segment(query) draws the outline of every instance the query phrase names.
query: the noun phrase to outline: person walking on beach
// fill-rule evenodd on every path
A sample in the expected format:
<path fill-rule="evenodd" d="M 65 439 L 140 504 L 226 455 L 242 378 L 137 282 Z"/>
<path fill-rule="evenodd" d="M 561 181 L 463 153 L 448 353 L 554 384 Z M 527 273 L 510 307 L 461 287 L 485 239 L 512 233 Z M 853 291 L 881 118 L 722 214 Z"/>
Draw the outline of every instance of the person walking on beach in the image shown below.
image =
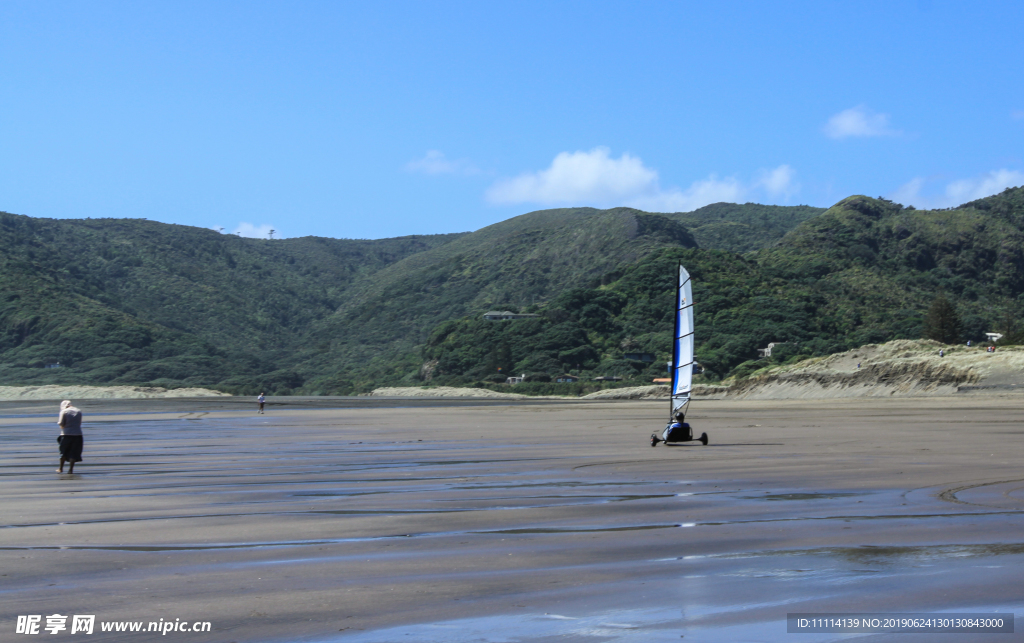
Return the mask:
<path fill-rule="evenodd" d="M 257 399 L 258 403 L 258 414 L 264 414 L 265 395 L 261 392 Z"/>
<path fill-rule="evenodd" d="M 63 473 L 65 461 L 69 463 L 69 474 L 73 473 L 75 463 L 81 461 L 84 441 L 81 425 L 83 416 L 80 410 L 72 405 L 70 400 L 61 401 L 58 424 L 61 428 L 61 433 L 58 438 L 60 456 L 58 473 Z"/>

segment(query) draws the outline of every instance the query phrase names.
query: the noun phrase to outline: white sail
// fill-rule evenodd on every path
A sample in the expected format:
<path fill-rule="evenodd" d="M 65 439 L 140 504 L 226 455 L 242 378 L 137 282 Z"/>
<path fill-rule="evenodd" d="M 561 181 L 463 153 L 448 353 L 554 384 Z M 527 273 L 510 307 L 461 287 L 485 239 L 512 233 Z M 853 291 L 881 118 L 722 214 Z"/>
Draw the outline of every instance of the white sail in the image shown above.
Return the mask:
<path fill-rule="evenodd" d="M 691 280 L 687 271 L 680 264 L 678 278 L 674 340 L 671 398 L 672 417 L 680 411 L 684 412 L 691 396 L 694 358 L 694 318 Z"/>

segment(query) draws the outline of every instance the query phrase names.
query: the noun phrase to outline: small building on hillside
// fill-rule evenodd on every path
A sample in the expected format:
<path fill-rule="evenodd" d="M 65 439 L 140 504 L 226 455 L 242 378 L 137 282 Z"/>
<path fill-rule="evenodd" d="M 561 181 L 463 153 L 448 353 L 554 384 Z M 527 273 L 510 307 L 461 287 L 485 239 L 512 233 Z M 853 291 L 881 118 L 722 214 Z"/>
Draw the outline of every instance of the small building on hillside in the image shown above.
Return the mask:
<path fill-rule="evenodd" d="M 61 363 L 58 362 L 54 363 L 46 364 L 45 367 L 46 369 L 61 368 Z"/>
<path fill-rule="evenodd" d="M 602 382 L 615 382 L 622 381 L 624 378 L 620 376 L 599 376 L 591 379 L 591 381 Z"/>
<path fill-rule="evenodd" d="M 759 354 L 759 358 L 767 358 L 771 357 L 773 349 L 777 346 L 788 343 L 789 342 L 774 342 L 768 344 L 767 348 L 761 349 L 757 349 Z"/>
<path fill-rule="evenodd" d="M 575 383 L 579 381 L 579 377 L 573 375 L 567 374 L 566 374 L 555 377 L 555 383 Z"/>
<path fill-rule="evenodd" d="M 541 316 L 538 314 L 526 314 L 514 313 L 510 311 L 488 311 L 483 316 L 484 320 L 495 321 L 512 320 L 519 319 L 536 318 Z"/>
<path fill-rule="evenodd" d="M 1003 333 L 992 332 L 985 333 L 989 343 L 995 343 L 999 341 L 1003 337 Z"/>
<path fill-rule="evenodd" d="M 525 380 L 525 373 L 520 376 L 514 376 L 506 378 L 506 384 L 515 385 L 521 383 Z"/>

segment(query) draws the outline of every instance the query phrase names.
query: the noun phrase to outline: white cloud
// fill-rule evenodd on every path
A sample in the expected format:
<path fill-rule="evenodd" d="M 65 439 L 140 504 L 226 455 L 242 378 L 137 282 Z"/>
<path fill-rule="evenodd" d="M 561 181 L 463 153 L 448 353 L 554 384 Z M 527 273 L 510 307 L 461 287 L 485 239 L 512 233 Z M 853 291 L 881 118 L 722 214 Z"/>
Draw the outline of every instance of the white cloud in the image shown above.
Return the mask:
<path fill-rule="evenodd" d="M 980 177 L 955 181 L 946 186 L 947 197 L 953 201 L 955 205 L 978 199 L 998 193 L 1009 187 L 1015 187 L 1024 184 L 1024 173 L 1005 169 L 1000 169 L 988 173 Z"/>
<path fill-rule="evenodd" d="M 451 174 L 457 174 L 470 175 L 479 174 L 480 170 L 467 160 L 453 160 L 447 159 L 444 153 L 438 150 L 429 150 L 423 158 L 411 161 L 404 166 L 407 171 L 430 175 Z"/>
<path fill-rule="evenodd" d="M 524 174 L 514 178 L 499 180 L 487 190 L 487 199 L 493 203 L 504 204 L 531 202 L 546 204 L 571 203 L 621 203 L 628 199 L 658 191 L 658 172 L 645 167 L 639 158 L 624 153 L 619 159 L 610 158 L 609 148 L 599 147 L 587 152 L 563 152 L 557 155 L 548 169 Z"/>
<path fill-rule="evenodd" d="M 284 238 L 271 224 L 264 224 L 256 225 L 246 222 L 240 222 L 232 233 L 242 237 L 251 238 L 260 238 L 264 239 L 268 238 L 271 230 L 275 231 L 274 238 Z"/>
<path fill-rule="evenodd" d="M 615 159 L 607 147 L 597 147 L 590 151 L 563 152 L 557 155 L 547 169 L 499 180 L 487 190 L 486 199 L 496 204 L 536 203 L 543 205 L 629 206 L 645 210 L 667 212 L 688 211 L 716 202 L 739 202 L 754 188 L 763 188 L 773 196 L 794 194 L 800 187 L 794 182 L 795 172 L 787 165 L 761 172 L 762 178 L 749 187 L 734 177 L 719 178 L 713 174 L 706 179 L 695 181 L 686 189 L 675 187 L 661 188 L 657 171 L 645 166 L 640 158 L 626 153 Z"/>
<path fill-rule="evenodd" d="M 1024 185 L 1024 172 L 1014 170 L 998 169 L 973 178 L 955 180 L 946 184 L 944 190 L 937 194 L 923 194 L 931 180 L 923 177 L 916 177 L 896 190 L 891 197 L 894 201 L 922 208 L 941 208 L 958 206 L 964 203 L 1000 193 L 1006 188 Z"/>
<path fill-rule="evenodd" d="M 895 192 L 890 195 L 891 200 L 904 205 L 912 205 L 925 208 L 930 207 L 925 205 L 920 193 L 928 181 L 922 177 L 916 177 L 898 188 Z"/>
<path fill-rule="evenodd" d="M 799 191 L 800 185 L 795 180 L 796 173 L 791 166 L 785 164 L 771 170 L 762 170 L 755 184 L 763 187 L 770 196 L 776 197 L 780 196 L 787 199 Z"/>
<path fill-rule="evenodd" d="M 674 188 L 636 197 L 627 201 L 623 204 L 647 211 L 662 212 L 682 212 L 691 211 L 712 203 L 725 202 L 740 202 L 749 191 L 734 177 L 719 179 L 712 174 L 708 179 L 693 182 L 690 187 L 685 190 Z"/>
<path fill-rule="evenodd" d="M 850 137 L 871 137 L 900 135 L 900 131 L 892 129 L 889 123 L 889 115 L 875 112 L 864 105 L 860 105 L 835 114 L 831 117 L 823 128 L 826 135 L 832 138 L 839 139 Z"/>

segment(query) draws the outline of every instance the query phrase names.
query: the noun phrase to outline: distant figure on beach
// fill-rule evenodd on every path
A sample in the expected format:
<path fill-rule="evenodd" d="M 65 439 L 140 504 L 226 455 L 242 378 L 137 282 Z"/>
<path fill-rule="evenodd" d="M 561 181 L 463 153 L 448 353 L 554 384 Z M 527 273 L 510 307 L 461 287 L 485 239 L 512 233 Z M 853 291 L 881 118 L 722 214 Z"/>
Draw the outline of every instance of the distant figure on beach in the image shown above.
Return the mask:
<path fill-rule="evenodd" d="M 258 403 L 258 414 L 264 414 L 265 395 L 261 392 L 257 399 Z"/>
<path fill-rule="evenodd" d="M 944 357 L 944 349 L 940 349 L 939 355 L 941 356 L 939 357 Z"/>
<path fill-rule="evenodd" d="M 971 340 L 968 340 L 966 345 L 968 346 L 966 347 L 971 347 L 972 343 Z"/>
<path fill-rule="evenodd" d="M 61 401 L 58 423 L 61 428 L 61 433 L 58 438 L 60 457 L 58 473 L 63 473 L 65 461 L 69 463 L 69 474 L 73 473 L 75 463 L 81 461 L 84 441 L 81 426 L 83 417 L 81 411 L 72 405 L 70 400 Z"/>

